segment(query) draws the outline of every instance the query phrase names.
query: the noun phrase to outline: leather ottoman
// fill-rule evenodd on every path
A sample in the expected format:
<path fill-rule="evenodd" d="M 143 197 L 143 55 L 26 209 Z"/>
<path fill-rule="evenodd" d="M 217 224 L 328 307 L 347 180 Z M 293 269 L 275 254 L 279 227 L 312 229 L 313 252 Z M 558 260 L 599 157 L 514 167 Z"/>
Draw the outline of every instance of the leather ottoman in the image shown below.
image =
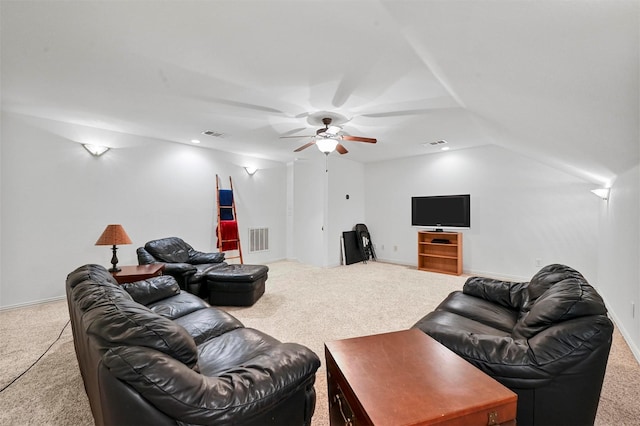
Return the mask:
<path fill-rule="evenodd" d="M 264 294 L 268 271 L 268 267 L 264 265 L 231 264 L 226 267 L 213 270 L 209 272 L 205 275 L 209 301 L 210 305 L 227 306 L 251 306 Z"/>

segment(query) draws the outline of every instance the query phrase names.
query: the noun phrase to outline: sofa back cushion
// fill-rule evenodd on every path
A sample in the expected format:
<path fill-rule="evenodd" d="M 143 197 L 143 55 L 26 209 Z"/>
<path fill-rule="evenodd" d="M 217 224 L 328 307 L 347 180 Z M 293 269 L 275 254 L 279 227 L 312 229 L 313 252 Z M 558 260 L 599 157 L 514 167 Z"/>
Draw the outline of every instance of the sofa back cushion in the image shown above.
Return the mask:
<path fill-rule="evenodd" d="M 605 315 L 607 310 L 602 299 L 595 289 L 589 285 L 582 275 L 571 268 L 561 265 L 551 265 L 542 270 L 531 281 L 529 287 L 529 301 L 523 310 L 513 332 L 514 337 L 529 338 L 555 324 L 576 318 L 594 315 Z"/>
<path fill-rule="evenodd" d="M 122 284 L 122 286 L 132 297 L 135 301 L 143 305 L 149 305 L 149 304 L 166 298 L 180 294 L 180 288 L 174 277 L 170 275 L 163 275 L 147 280 L 143 280 L 131 283 Z"/>
<path fill-rule="evenodd" d="M 92 336 L 100 349 L 104 351 L 116 346 L 143 346 L 160 351 L 193 368 L 197 362 L 197 351 L 195 342 L 185 329 L 168 319 L 155 313 L 145 306 L 135 302 L 127 292 L 116 283 L 106 269 L 91 264 L 80 268 L 70 275 L 71 301 L 81 309 L 81 324 L 74 324 L 85 330 L 88 335 Z"/>
<path fill-rule="evenodd" d="M 187 263 L 189 259 L 189 253 L 192 249 L 192 247 L 180 238 L 176 237 L 170 237 L 151 241 L 150 241 L 145 244 L 145 249 L 156 258 L 164 262 L 173 263 Z"/>

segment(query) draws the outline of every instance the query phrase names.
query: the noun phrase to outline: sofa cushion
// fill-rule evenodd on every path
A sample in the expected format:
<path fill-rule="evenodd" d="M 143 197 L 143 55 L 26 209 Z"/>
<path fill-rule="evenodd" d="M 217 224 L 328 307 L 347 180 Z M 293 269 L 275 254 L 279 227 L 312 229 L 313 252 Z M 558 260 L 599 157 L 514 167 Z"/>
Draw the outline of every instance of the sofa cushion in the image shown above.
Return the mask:
<path fill-rule="evenodd" d="M 458 335 L 491 335 L 505 337 L 512 334 L 468 318 L 465 316 L 442 310 L 436 310 L 428 314 L 418 321 L 413 327 L 418 328 L 432 337 L 444 343 L 439 336 L 450 336 L 446 341 L 455 341 Z"/>
<path fill-rule="evenodd" d="M 138 303 L 145 305 L 179 294 L 180 290 L 179 286 L 175 278 L 169 275 L 164 275 L 132 283 L 125 283 L 121 285 L 132 297 Z"/>
<path fill-rule="evenodd" d="M 231 330 L 244 327 L 241 322 L 231 315 L 219 309 L 211 307 L 206 309 L 201 309 L 175 319 L 175 323 L 182 326 L 194 339 L 197 346 L 206 341 L 218 336 Z"/>
<path fill-rule="evenodd" d="M 513 329 L 518 318 L 518 311 L 488 301 L 484 299 L 468 295 L 459 291 L 455 291 L 448 295 L 446 299 L 437 307 L 437 310 L 442 310 L 457 314 L 495 329 L 510 333 Z"/>
<path fill-rule="evenodd" d="M 159 315 L 172 320 L 202 309 L 208 308 L 210 305 L 202 299 L 188 292 L 182 291 L 177 295 L 168 299 L 164 299 L 151 303 L 147 306 L 150 310 Z"/>
<path fill-rule="evenodd" d="M 164 262 L 175 263 L 188 263 L 189 257 L 189 252 L 193 250 L 191 246 L 178 237 L 170 237 L 151 241 L 150 241 L 145 244 L 145 249 L 156 258 Z"/>
<path fill-rule="evenodd" d="M 197 360 L 197 354 L 195 342 L 185 329 L 172 321 L 153 312 L 146 307 L 136 302 L 114 294 L 92 283 L 95 295 L 101 293 L 93 306 L 87 309 L 82 317 L 88 334 L 93 335 L 105 350 L 114 346 L 127 345 L 143 346 L 155 349 L 173 357 L 191 368 L 195 367 Z"/>

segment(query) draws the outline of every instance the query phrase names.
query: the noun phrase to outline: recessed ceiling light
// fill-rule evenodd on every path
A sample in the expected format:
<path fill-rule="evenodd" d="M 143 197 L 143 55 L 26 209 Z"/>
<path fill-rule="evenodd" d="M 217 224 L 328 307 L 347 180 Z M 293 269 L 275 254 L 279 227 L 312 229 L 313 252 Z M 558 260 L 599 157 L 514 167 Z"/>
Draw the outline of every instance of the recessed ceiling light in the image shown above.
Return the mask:
<path fill-rule="evenodd" d="M 442 147 L 441 149 L 442 151 L 446 151 L 450 149 L 449 147 Z"/>
<path fill-rule="evenodd" d="M 207 130 L 202 132 L 202 134 L 209 136 L 216 137 L 222 137 L 224 134 L 220 132 L 218 132 L 211 130 Z"/>
<path fill-rule="evenodd" d="M 191 143 L 198 144 L 200 143 L 200 140 L 194 139 L 193 140 L 192 138 Z"/>
<path fill-rule="evenodd" d="M 426 142 L 422 143 L 423 146 L 427 148 L 436 147 L 438 146 L 442 148 L 440 149 L 444 149 L 443 146 L 443 145 L 449 143 L 445 140 L 436 140 L 438 141 Z"/>

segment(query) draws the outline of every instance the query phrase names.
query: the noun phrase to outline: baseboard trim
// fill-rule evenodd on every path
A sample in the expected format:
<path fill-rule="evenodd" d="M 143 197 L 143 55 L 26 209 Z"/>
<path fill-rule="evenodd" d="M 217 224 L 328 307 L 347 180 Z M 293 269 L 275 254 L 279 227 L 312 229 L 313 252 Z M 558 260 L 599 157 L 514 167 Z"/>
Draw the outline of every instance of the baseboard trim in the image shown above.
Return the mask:
<path fill-rule="evenodd" d="M 463 269 L 463 275 L 479 276 L 501 280 L 507 281 L 522 282 L 528 282 L 531 277 L 527 277 L 511 275 L 507 275 L 494 272 L 476 270 L 472 269 Z M 412 267 L 417 270 L 417 265 L 413 263 L 390 259 L 384 259 L 378 258 L 378 262 L 379 261 L 386 263 L 394 264 Z"/>
<path fill-rule="evenodd" d="M 606 305 L 608 310 L 608 314 L 612 321 L 613 321 L 623 337 L 627 345 L 640 365 L 640 348 L 635 344 L 631 334 L 625 328 L 622 321 L 620 321 L 613 310 L 609 308 L 609 304 L 604 296 L 601 295 Z"/>
<path fill-rule="evenodd" d="M 13 310 L 31 306 L 55 302 L 66 299 L 66 295 L 61 295 L 63 296 L 58 296 L 46 299 L 42 299 L 34 301 L 0 307 L 0 312 L 5 311 Z"/>

